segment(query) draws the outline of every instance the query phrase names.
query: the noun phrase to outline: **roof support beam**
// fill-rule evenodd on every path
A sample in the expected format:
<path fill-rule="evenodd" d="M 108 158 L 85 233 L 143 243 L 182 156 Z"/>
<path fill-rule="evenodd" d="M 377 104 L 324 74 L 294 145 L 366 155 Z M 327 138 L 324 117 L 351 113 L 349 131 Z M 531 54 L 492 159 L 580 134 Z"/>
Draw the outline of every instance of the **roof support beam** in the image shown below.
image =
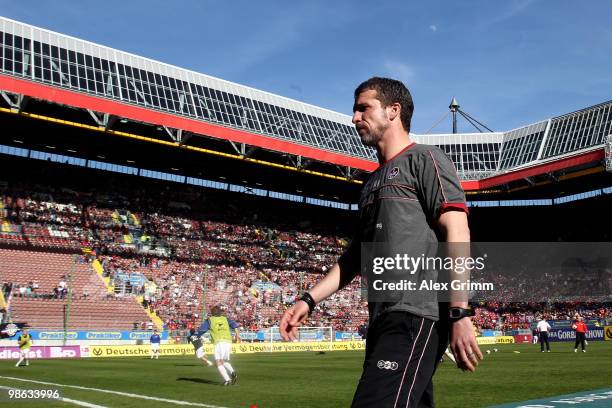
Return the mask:
<path fill-rule="evenodd" d="M 231 145 L 236 153 L 242 156 L 245 156 L 246 154 L 246 146 L 243 142 L 238 145 L 234 142 L 230 140 L 227 141 L 231 144 Z"/>
<path fill-rule="evenodd" d="M 163 128 L 173 141 L 181 145 L 185 144 L 187 140 L 191 138 L 191 135 L 181 129 L 176 129 L 170 128 L 166 126 L 163 126 Z"/>
<path fill-rule="evenodd" d="M 111 128 L 115 123 L 119 119 L 115 116 L 107 113 L 102 113 L 87 109 L 87 111 L 93 119 L 98 126 L 107 130 Z"/>
<path fill-rule="evenodd" d="M 30 98 L 28 96 L 21 94 L 16 94 L 4 91 L 0 91 L 0 93 L 5 101 L 9 104 L 10 108 L 15 111 L 20 112 L 24 109 L 26 105 Z"/>
<path fill-rule="evenodd" d="M 252 155 L 257 149 L 258 151 L 258 147 L 254 146 L 248 146 L 247 144 L 243 143 L 239 143 L 238 145 L 232 141 L 228 141 L 232 146 L 235 152 L 243 157 L 248 157 Z"/>
<path fill-rule="evenodd" d="M 301 162 L 301 156 L 295 156 L 295 157 L 289 154 L 284 154 L 283 157 L 284 155 L 287 159 L 288 164 L 289 164 L 294 167 L 299 168 L 300 168 Z"/>
<path fill-rule="evenodd" d="M 349 166 L 340 166 L 336 165 L 336 166 L 344 177 L 350 180 L 354 179 L 356 177 L 360 174 L 361 174 L 361 170 L 359 169 L 355 169 Z"/>

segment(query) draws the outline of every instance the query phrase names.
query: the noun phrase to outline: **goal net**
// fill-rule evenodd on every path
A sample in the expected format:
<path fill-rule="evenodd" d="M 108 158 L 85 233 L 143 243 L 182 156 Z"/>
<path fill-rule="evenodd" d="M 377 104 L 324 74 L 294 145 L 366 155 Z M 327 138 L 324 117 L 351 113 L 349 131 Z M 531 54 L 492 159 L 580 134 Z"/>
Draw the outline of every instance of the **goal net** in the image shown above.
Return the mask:
<path fill-rule="evenodd" d="M 333 332 L 332 327 L 298 327 L 297 341 L 306 343 L 311 342 L 322 343 L 328 345 L 328 350 L 333 350 Z M 270 343 L 279 342 L 283 341 L 278 327 L 272 327 L 265 330 L 265 342 Z"/>

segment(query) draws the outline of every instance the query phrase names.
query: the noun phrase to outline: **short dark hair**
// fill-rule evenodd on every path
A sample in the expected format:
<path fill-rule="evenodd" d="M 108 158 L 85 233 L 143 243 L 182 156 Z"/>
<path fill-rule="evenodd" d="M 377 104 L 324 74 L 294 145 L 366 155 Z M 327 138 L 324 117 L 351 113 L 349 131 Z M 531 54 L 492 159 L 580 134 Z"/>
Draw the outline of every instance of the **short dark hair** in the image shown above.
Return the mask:
<path fill-rule="evenodd" d="M 368 90 L 375 90 L 377 93 L 377 98 L 383 107 L 387 106 L 394 103 L 399 103 L 401 106 L 401 112 L 400 116 L 404 129 L 410 133 L 412 114 L 413 116 L 414 106 L 411 94 L 405 85 L 400 81 L 388 78 L 378 77 L 372 77 L 359 85 L 355 90 L 354 96 L 356 101 L 359 94 Z"/>
<path fill-rule="evenodd" d="M 221 306 L 220 305 L 216 305 L 211 308 L 211 315 L 214 316 L 220 316 L 223 314 L 223 310 Z"/>

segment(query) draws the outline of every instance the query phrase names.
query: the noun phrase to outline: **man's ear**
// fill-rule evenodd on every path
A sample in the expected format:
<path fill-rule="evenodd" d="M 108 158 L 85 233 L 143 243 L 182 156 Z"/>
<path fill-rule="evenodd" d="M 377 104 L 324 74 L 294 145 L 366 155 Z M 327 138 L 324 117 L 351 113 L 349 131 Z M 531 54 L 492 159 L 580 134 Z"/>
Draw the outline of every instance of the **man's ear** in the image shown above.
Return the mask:
<path fill-rule="evenodd" d="M 398 102 L 391 104 L 386 107 L 388 119 L 391 120 L 395 120 L 393 119 L 399 118 L 401 110 L 401 106 Z"/>

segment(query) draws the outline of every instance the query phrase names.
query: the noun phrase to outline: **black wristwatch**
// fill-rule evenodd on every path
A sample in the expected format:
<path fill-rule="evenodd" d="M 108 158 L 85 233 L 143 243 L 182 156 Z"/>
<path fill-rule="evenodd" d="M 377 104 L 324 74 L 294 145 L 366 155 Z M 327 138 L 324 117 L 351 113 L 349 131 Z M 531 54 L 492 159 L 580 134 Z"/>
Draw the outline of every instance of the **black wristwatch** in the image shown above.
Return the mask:
<path fill-rule="evenodd" d="M 301 300 L 305 302 L 308 306 L 309 310 L 309 315 L 311 315 L 315 308 L 316 304 L 316 303 L 312 297 L 308 292 L 304 292 L 302 296 L 301 296 L 299 300 Z"/>
<path fill-rule="evenodd" d="M 474 316 L 474 312 L 473 309 L 469 308 L 454 307 L 450 307 L 449 310 L 449 318 L 451 322 L 454 322 L 459 320 L 465 317 L 469 317 Z"/>

